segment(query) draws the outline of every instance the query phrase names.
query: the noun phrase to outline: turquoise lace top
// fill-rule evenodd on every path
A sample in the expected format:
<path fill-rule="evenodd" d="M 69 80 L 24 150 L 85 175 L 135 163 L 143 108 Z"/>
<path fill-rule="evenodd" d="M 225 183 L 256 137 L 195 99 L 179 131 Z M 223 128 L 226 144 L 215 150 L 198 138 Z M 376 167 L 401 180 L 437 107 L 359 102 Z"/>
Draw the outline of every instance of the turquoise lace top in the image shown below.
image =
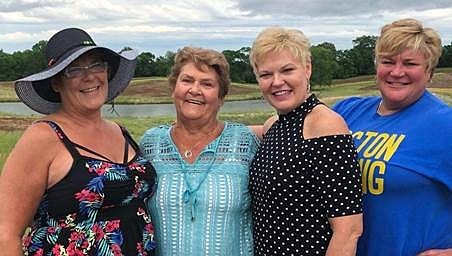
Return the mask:
<path fill-rule="evenodd" d="M 157 255 L 182 255 L 186 256 L 215 255 L 253 255 L 252 226 L 250 208 L 250 197 L 248 189 L 249 167 L 258 146 L 258 139 L 249 128 L 241 124 L 226 122 L 221 135 L 204 148 L 193 164 L 187 163 L 179 153 L 170 135 L 171 126 L 165 125 L 149 129 L 141 139 L 140 146 L 146 158 L 151 161 L 157 173 L 158 186 L 154 196 L 149 202 L 150 211 L 155 230 L 155 236 L 157 244 Z"/>

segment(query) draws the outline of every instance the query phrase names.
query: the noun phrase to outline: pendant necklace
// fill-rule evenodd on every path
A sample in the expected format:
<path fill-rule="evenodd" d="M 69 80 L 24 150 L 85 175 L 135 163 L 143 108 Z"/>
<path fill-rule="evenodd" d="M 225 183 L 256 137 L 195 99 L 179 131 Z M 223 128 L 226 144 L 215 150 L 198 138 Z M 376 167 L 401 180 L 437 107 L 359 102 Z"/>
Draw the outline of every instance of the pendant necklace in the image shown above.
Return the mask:
<path fill-rule="evenodd" d="M 213 129 L 208 133 L 206 135 L 204 138 L 206 138 L 206 140 L 200 140 L 196 143 L 190 147 L 183 150 L 183 157 L 186 159 L 191 159 L 193 155 L 193 149 L 194 149 L 198 146 L 203 142 L 208 141 L 212 135 L 216 132 L 219 125 L 218 126 L 218 122 Z M 181 146 L 185 148 L 185 145 L 181 143 Z"/>
<path fill-rule="evenodd" d="M 196 219 L 198 202 L 198 197 L 197 192 L 208 178 L 209 174 L 212 170 L 212 166 L 216 161 L 215 153 L 212 153 L 202 161 L 209 161 L 201 165 L 204 166 L 200 169 L 198 169 L 200 166 L 194 168 L 201 172 L 201 176 L 199 176 L 198 182 L 190 181 L 189 174 L 194 171 L 193 167 L 190 168 L 185 161 L 180 161 L 182 172 L 183 170 L 183 177 L 185 185 L 185 190 L 183 193 L 182 198 L 184 203 L 190 205 L 191 216 L 191 220 L 193 223 Z M 218 152 L 218 148 L 221 143 L 221 136 L 218 136 L 219 141 L 214 144 L 213 151 L 214 152 Z M 213 133 L 213 132 L 209 132 L 209 138 Z M 184 153 L 188 151 L 191 151 L 187 149 Z M 214 131 L 215 131 L 217 127 L 215 127 Z"/>

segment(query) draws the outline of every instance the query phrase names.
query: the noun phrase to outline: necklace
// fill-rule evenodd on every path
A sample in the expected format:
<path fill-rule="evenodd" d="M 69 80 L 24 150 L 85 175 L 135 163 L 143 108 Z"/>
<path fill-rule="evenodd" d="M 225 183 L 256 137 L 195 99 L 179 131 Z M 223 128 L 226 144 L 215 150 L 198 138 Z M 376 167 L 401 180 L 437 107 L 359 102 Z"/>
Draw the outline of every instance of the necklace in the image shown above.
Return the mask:
<path fill-rule="evenodd" d="M 380 104 L 378 104 L 376 113 L 380 115 L 382 115 L 381 111 L 382 101 L 381 99 L 379 103 Z"/>
<path fill-rule="evenodd" d="M 203 135 L 203 139 L 201 139 L 190 147 L 186 147 L 185 144 L 181 143 L 181 147 L 182 145 L 181 151 L 183 151 L 183 154 L 182 154 L 185 159 L 191 160 L 193 155 L 193 150 L 204 142 L 209 141 L 212 135 L 216 133 L 218 126 L 219 128 L 219 123 L 217 122 L 214 128 L 204 136 Z M 184 149 L 186 150 L 182 149 L 183 148 L 186 148 Z M 176 125 L 175 127 L 177 127 Z"/>
<path fill-rule="evenodd" d="M 400 110 L 396 110 L 389 108 L 385 107 L 384 111 L 383 108 L 384 106 L 382 105 L 383 99 L 381 99 L 378 105 L 376 113 L 380 115 L 381 116 L 385 116 L 390 115 L 399 111 Z"/>
<path fill-rule="evenodd" d="M 195 169 L 202 172 L 198 173 L 200 174 L 199 179 L 197 183 L 191 182 L 188 176 L 192 171 L 193 173 L 193 168 L 188 168 L 186 161 L 180 161 L 182 171 L 184 176 L 183 177 L 185 185 L 185 190 L 183 193 L 183 202 L 186 204 L 191 204 L 191 220 L 194 222 L 197 214 L 198 199 L 197 192 L 201 187 L 208 177 L 210 172 L 212 171 L 212 167 L 216 160 L 215 154 L 214 154 L 202 160 L 204 164 L 198 165 Z M 214 144 L 213 151 L 217 153 L 220 142 Z M 213 131 L 216 131 L 216 126 L 215 128 Z M 221 136 L 219 139 L 221 140 Z"/>

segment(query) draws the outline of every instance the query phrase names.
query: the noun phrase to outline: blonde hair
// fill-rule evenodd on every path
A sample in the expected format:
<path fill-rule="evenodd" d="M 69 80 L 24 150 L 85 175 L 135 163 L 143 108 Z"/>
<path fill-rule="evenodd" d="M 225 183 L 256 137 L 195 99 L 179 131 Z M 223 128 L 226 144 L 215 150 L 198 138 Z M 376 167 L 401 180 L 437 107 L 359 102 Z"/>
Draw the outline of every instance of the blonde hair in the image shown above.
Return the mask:
<path fill-rule="evenodd" d="M 270 27 L 263 30 L 257 37 L 253 43 L 250 53 L 250 63 L 255 74 L 257 74 L 257 70 L 258 62 L 267 54 L 271 52 L 279 52 L 283 50 L 288 50 L 305 66 L 311 63 L 310 41 L 300 30 L 292 29 L 288 29 L 280 27 Z"/>
<path fill-rule="evenodd" d="M 192 47 L 185 47 L 179 50 L 178 50 L 175 56 L 174 61 L 175 62 L 168 77 L 168 81 L 171 91 L 173 91 L 176 85 L 177 79 L 183 67 L 184 66 L 189 63 L 193 63 L 200 70 L 205 70 L 205 67 L 210 67 L 215 71 L 217 75 L 220 88 L 219 93 L 219 98 L 224 99 L 228 92 L 229 86 L 231 82 L 229 74 L 229 65 L 224 55 L 221 53 L 211 49 L 198 48 Z"/>
<path fill-rule="evenodd" d="M 413 19 L 402 19 L 393 22 L 382 27 L 380 35 L 376 42 L 375 51 L 375 59 L 377 64 L 380 58 L 386 56 L 393 56 L 401 53 L 406 49 L 412 49 L 423 54 L 427 64 L 427 71 L 432 74 L 434 69 L 438 63 L 442 50 L 441 38 L 437 32 L 431 28 L 424 27 L 420 21 Z"/>

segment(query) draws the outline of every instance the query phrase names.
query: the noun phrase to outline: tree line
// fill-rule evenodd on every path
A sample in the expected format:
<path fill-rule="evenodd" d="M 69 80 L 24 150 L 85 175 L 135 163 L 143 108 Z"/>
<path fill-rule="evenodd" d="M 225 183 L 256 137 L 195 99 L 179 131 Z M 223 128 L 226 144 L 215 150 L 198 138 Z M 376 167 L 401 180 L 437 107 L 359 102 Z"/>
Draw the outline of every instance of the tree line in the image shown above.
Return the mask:
<path fill-rule="evenodd" d="M 341 79 L 364 75 L 370 75 L 375 74 L 374 59 L 374 49 L 377 38 L 376 36 L 360 36 L 353 40 L 352 49 L 341 50 L 337 50 L 334 44 L 329 42 L 325 42 L 311 47 L 313 71 L 311 79 L 312 86 L 321 85 L 330 85 L 333 79 Z M 47 42 L 43 40 L 38 42 L 29 50 L 19 51 L 9 54 L 0 49 L 0 81 L 11 81 L 42 70 L 46 67 L 46 61 L 44 55 L 44 50 Z M 141 52 L 138 57 L 135 73 L 135 77 L 167 76 L 174 61 L 175 52 L 167 51 L 163 56 L 157 56 L 150 52 Z M 249 63 L 249 58 L 250 47 L 243 47 L 237 50 L 224 50 L 223 52 L 230 65 L 230 75 L 233 82 L 244 83 L 255 83 L 256 81 L 251 67 Z M 443 46 L 443 52 L 438 67 L 452 67 L 452 41 L 451 44 Z M 124 47 L 123 50 L 132 49 L 129 47 Z"/>

